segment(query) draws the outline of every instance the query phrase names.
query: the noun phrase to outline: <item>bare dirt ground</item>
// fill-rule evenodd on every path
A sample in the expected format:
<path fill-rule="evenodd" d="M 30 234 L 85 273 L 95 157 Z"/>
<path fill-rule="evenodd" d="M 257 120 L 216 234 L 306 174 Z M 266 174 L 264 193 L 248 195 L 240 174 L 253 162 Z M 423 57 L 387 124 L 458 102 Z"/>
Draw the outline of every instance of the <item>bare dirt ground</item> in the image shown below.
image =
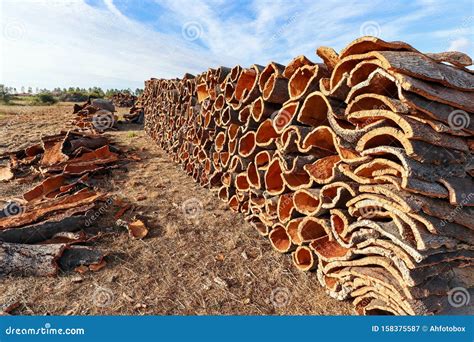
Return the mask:
<path fill-rule="evenodd" d="M 209 191 L 198 186 L 150 140 L 139 125 L 122 125 L 120 131 L 105 133 L 123 149 L 140 156 L 141 160 L 128 163 L 125 169 L 115 170 L 105 178 L 103 186 L 112 194 L 121 195 L 136 206 L 122 218 L 129 219 L 137 215 L 145 217 L 150 231 L 144 240 L 132 240 L 125 230 L 112 224 L 100 238 L 91 244 L 106 254 L 107 266 L 98 272 L 62 274 L 54 278 L 14 277 L 0 278 L 0 305 L 14 301 L 22 304 L 12 313 L 19 315 L 93 315 L 97 314 L 160 315 L 281 314 L 298 315 L 302 314 L 325 315 L 353 314 L 350 302 L 340 302 L 330 298 L 318 283 L 315 273 L 301 273 L 292 266 L 290 256 L 274 252 L 269 243 L 244 221 L 242 215 L 233 213 Z M 0 153 L 21 148 L 38 141 L 41 135 L 56 133 L 69 126 L 73 103 L 60 103 L 53 106 L 40 107 L 18 106 L 0 106 Z M 0 198 L 17 196 L 35 184 L 22 184 L 15 180 L 9 183 L 0 183 Z M 194 219 L 183 214 L 182 203 L 190 199 L 200 202 L 203 209 Z M 110 208 L 107 214 L 113 216 L 115 208 Z"/>

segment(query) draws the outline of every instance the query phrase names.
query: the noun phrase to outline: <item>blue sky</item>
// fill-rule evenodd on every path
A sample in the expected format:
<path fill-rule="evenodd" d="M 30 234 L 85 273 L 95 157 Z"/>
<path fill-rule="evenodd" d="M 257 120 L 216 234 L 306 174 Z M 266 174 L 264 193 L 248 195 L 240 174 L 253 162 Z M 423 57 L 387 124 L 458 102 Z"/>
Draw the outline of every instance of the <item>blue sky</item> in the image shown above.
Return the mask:
<path fill-rule="evenodd" d="M 285 64 L 295 56 L 302 54 L 315 61 L 319 61 L 314 51 L 319 45 L 330 46 L 339 51 L 352 40 L 362 35 L 374 35 L 386 40 L 402 40 L 425 52 L 436 52 L 458 50 L 474 56 L 474 1 L 436 1 L 432 0 L 388 1 L 384 0 L 360 1 L 349 0 L 341 1 L 321 0 L 283 1 L 251 0 L 235 1 L 213 0 L 134 0 L 0 0 L 0 22 L 2 30 L 0 37 L 0 83 L 16 87 L 27 86 L 46 88 L 74 86 L 84 87 L 99 86 L 106 88 L 134 88 L 143 86 L 143 81 L 151 77 L 165 78 L 180 77 L 186 72 L 198 73 L 219 65 L 232 66 L 236 64 L 248 66 L 254 63 L 264 65 L 272 60 Z"/>

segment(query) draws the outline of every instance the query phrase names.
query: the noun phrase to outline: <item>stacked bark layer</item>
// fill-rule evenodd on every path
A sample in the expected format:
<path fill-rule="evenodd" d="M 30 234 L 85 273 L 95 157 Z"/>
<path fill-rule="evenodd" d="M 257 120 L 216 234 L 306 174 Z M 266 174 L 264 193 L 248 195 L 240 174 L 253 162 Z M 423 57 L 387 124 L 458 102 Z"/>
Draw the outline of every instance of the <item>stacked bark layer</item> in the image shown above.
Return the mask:
<path fill-rule="evenodd" d="M 41 142 L 25 149 L 0 156 L 0 181 L 7 181 L 17 178 L 29 183 L 39 178 L 43 181 L 26 192 L 20 199 L 10 199 L 0 211 L 0 275 L 34 275 L 38 276 L 55 275 L 60 270 L 85 269 L 98 270 L 105 265 L 102 253 L 92 248 L 78 244 L 91 240 L 82 230 L 92 224 L 98 217 L 94 216 L 112 204 L 111 198 L 95 189 L 97 181 L 94 177 L 107 170 L 117 167 L 122 160 L 119 149 L 109 145 L 107 137 L 69 130 L 56 135 L 42 137 Z"/>
<path fill-rule="evenodd" d="M 199 76 L 185 75 L 182 79 L 170 80 L 152 79 L 145 82 L 145 90 L 140 100 L 145 112 L 145 130 L 197 182 L 213 191 L 234 210 L 241 212 L 260 234 L 268 238 L 277 251 L 291 254 L 296 268 L 305 271 L 316 270 L 317 278 L 331 296 L 340 299 L 353 298 L 357 313 L 434 314 L 471 311 L 473 306 L 453 304 L 452 291 L 461 288 L 469 296 L 473 291 L 474 239 L 474 192 L 472 155 L 474 124 L 474 75 L 464 67 L 471 64 L 470 57 L 460 53 L 424 54 L 403 42 L 386 42 L 373 37 L 363 37 L 351 43 L 339 55 L 331 48 L 321 47 L 316 51 L 325 64 L 314 63 L 303 56 L 296 57 L 286 67 L 277 63 L 259 66 L 210 69 Z"/>

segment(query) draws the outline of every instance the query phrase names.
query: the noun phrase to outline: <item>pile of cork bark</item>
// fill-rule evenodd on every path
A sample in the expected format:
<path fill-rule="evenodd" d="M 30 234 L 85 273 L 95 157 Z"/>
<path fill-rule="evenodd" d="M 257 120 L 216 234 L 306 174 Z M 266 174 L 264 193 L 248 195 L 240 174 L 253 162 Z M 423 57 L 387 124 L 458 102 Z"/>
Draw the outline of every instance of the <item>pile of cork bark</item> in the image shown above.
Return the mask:
<path fill-rule="evenodd" d="M 104 99 L 97 99 L 89 98 L 83 105 L 75 104 L 73 110 L 74 117 L 72 123 L 78 130 L 96 133 L 101 133 L 115 128 L 119 117 L 115 113 L 115 107 L 112 101 Z"/>
<path fill-rule="evenodd" d="M 111 144 L 105 136 L 75 131 L 68 131 L 50 136 L 43 136 L 38 144 L 32 145 L 23 150 L 8 152 L 0 156 L 0 182 L 15 181 L 23 183 L 37 183 L 19 198 L 12 198 L 4 202 L 0 211 L 0 275 L 45 276 L 55 275 L 59 272 L 75 270 L 82 273 L 88 270 L 96 271 L 105 266 L 104 255 L 99 251 L 85 244 L 97 238 L 85 232 L 84 229 L 95 224 L 98 219 L 113 202 L 111 196 L 97 188 L 98 181 L 104 176 L 104 172 L 117 167 L 125 161 L 120 150 Z"/>
<path fill-rule="evenodd" d="M 145 130 L 195 181 L 211 190 L 233 210 L 241 212 L 263 237 L 267 237 L 278 252 L 290 253 L 295 266 L 302 271 L 315 271 L 318 280 L 331 296 L 341 300 L 352 299 L 358 314 L 440 314 L 473 310 L 469 302 L 458 306 L 452 292 L 461 289 L 468 296 L 474 294 L 474 190 L 472 157 L 474 124 L 474 74 L 465 67 L 472 64 L 471 58 L 461 53 L 451 52 L 434 54 L 422 53 L 404 42 L 388 42 L 372 37 L 363 37 L 351 43 L 338 54 L 331 48 L 319 47 L 317 53 L 324 63 L 315 63 L 303 56 L 296 57 L 286 66 L 271 62 L 266 66 L 215 68 L 196 76 L 187 74 L 181 80 L 152 79 L 145 82 L 146 87 L 140 101 L 145 111 Z"/>
<path fill-rule="evenodd" d="M 118 107 L 132 107 L 137 99 L 137 97 L 133 95 L 132 94 L 119 92 L 120 93 L 113 94 L 111 97 L 111 101 Z"/>

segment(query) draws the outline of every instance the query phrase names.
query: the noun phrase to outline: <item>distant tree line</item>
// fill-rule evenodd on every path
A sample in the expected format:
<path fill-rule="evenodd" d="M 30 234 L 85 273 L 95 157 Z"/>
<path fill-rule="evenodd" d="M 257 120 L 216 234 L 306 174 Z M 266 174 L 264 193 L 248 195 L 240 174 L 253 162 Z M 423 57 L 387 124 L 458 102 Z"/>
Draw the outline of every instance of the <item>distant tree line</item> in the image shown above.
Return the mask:
<path fill-rule="evenodd" d="M 137 87 L 134 91 L 130 88 L 124 89 L 106 89 L 105 91 L 99 87 L 93 87 L 85 88 L 75 87 L 63 88 L 57 87 L 51 90 L 44 88 L 36 88 L 34 92 L 33 87 L 24 87 L 24 86 L 17 88 L 0 84 L 0 101 L 7 103 L 16 96 L 24 96 L 31 95 L 40 96 L 49 100 L 53 98 L 60 101 L 73 101 L 78 102 L 85 101 L 90 97 L 99 98 L 110 97 L 114 94 L 119 93 L 125 93 L 139 96 L 144 90 Z"/>

